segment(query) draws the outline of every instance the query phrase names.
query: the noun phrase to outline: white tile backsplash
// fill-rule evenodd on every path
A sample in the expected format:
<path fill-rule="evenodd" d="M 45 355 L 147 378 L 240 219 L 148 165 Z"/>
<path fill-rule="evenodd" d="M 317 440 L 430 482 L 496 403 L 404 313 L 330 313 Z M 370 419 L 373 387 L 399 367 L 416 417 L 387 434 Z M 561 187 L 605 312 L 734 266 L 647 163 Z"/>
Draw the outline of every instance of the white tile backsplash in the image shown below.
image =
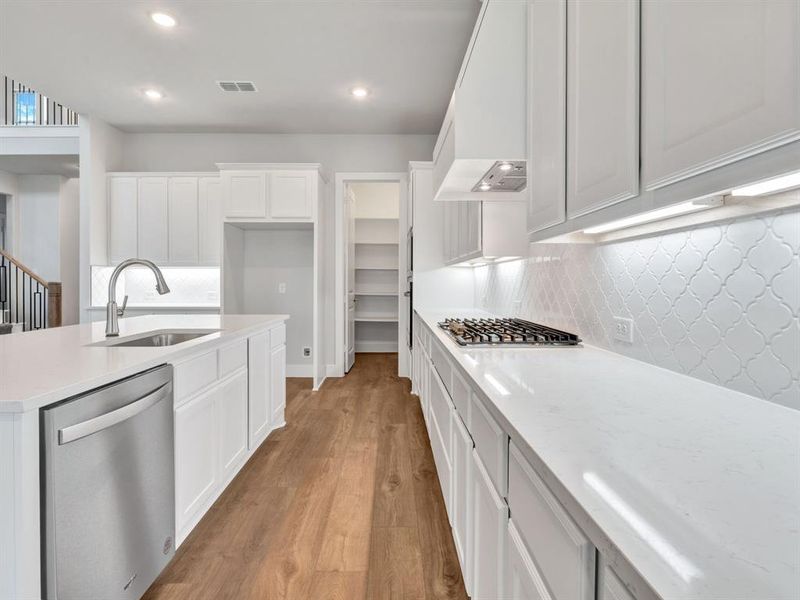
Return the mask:
<path fill-rule="evenodd" d="M 135 266 L 124 269 L 117 282 L 117 302 L 121 304 L 123 298 L 127 293 L 129 306 L 144 307 L 154 306 L 165 307 L 218 307 L 220 303 L 220 269 L 215 267 L 161 267 L 162 272 L 171 292 L 162 296 L 158 295 L 155 289 L 155 278 L 148 268 Z M 93 266 L 92 271 L 92 306 L 106 306 L 109 281 L 115 267 L 111 266 Z"/>
<path fill-rule="evenodd" d="M 486 309 L 499 314 L 513 314 L 578 333 L 586 342 L 800 410 L 800 260 L 800 210 L 792 210 L 712 224 L 638 239 L 597 245 L 544 243 L 532 244 L 529 259 L 475 269 L 477 301 Z M 634 321 L 634 344 L 614 340 L 614 316 L 629 318 Z"/>

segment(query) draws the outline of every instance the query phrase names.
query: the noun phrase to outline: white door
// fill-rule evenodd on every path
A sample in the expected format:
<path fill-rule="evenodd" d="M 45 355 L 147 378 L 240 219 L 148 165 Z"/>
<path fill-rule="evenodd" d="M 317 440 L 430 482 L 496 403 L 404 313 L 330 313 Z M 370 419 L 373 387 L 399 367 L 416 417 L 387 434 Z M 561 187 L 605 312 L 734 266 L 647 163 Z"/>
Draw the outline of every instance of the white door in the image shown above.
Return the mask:
<path fill-rule="evenodd" d="M 200 264 L 207 265 L 219 265 L 221 252 L 222 215 L 221 209 L 222 203 L 222 183 L 218 177 L 200 177 L 198 183 L 199 239 L 199 256 Z"/>
<path fill-rule="evenodd" d="M 249 425 L 248 444 L 251 450 L 259 446 L 269 433 L 270 419 L 270 396 L 272 391 L 270 357 L 270 332 L 265 332 L 249 337 L 248 342 L 248 379 L 249 383 L 248 414 Z"/>
<path fill-rule="evenodd" d="M 221 384 L 217 397 L 218 403 L 218 418 L 220 430 L 220 462 L 222 473 L 222 479 L 226 479 L 233 474 L 238 466 L 246 456 L 248 440 L 248 382 L 247 373 L 243 372 Z"/>
<path fill-rule="evenodd" d="M 345 372 L 349 372 L 354 363 L 355 355 L 355 312 L 357 299 L 355 293 L 355 227 L 354 208 L 355 198 L 351 189 L 346 185 L 344 204 L 344 212 L 346 235 L 345 243 L 346 251 L 345 255 L 346 291 L 346 330 L 345 334 L 346 340 Z"/>
<path fill-rule="evenodd" d="M 800 138 L 800 2 L 795 0 L 777 1 L 757 0 L 745 1 L 695 0 L 691 2 L 653 0 L 642 3 L 643 101 L 643 177 L 646 190 L 655 189 L 785 143 Z"/>
<path fill-rule="evenodd" d="M 204 393 L 177 408 L 174 415 L 175 423 L 176 528 L 179 534 L 191 521 L 195 514 L 204 504 L 215 490 L 219 482 L 218 473 L 218 446 L 216 406 L 219 389 L 215 388 Z"/>
<path fill-rule="evenodd" d="M 143 177 L 138 179 L 138 257 L 150 260 L 159 264 L 167 263 L 169 259 L 168 244 L 168 222 L 169 218 L 168 203 L 168 177 Z"/>
<path fill-rule="evenodd" d="M 170 177 L 169 182 L 169 263 L 175 265 L 196 265 L 199 261 L 199 228 L 198 195 L 198 181 L 196 177 Z"/>
<path fill-rule="evenodd" d="M 289 171 L 273 171 L 268 174 L 269 188 L 268 198 L 270 217 L 274 219 L 288 219 L 309 220 L 313 219 L 313 203 L 317 172 Z"/>
<path fill-rule="evenodd" d="M 271 429 L 285 425 L 286 387 L 286 346 L 282 344 L 271 349 L 270 356 L 270 374 L 271 380 L 270 409 Z"/>
<path fill-rule="evenodd" d="M 473 462 L 472 471 L 472 532 L 473 583 L 473 600 L 493 600 L 504 597 L 505 554 L 508 511 L 506 504 L 498 494 L 476 451 L 472 451 Z"/>
<path fill-rule="evenodd" d="M 506 596 L 512 600 L 553 600 L 542 577 L 539 573 L 534 562 L 530 556 L 524 543 L 512 520 L 509 520 L 508 526 L 507 551 Z M 608 600 L 613 600 L 611 596 Z"/>
<path fill-rule="evenodd" d="M 453 499 L 452 504 L 454 513 L 452 527 L 454 541 L 461 566 L 466 590 L 468 594 L 472 594 L 472 567 L 470 549 L 469 531 L 472 520 L 472 497 L 471 493 L 472 477 L 472 458 L 473 442 L 457 411 L 451 411 L 453 422 L 453 458 L 452 462 L 453 470 Z"/>
<path fill-rule="evenodd" d="M 566 84 L 567 0 L 538 0 L 528 4 L 528 87 L 529 94 L 528 115 L 528 232 L 534 232 L 565 221 L 566 199 Z"/>
<path fill-rule="evenodd" d="M 639 187 L 639 0 L 610 0 L 603 2 L 570 2 L 567 11 L 568 24 L 567 73 L 567 216 L 573 218 L 637 196 Z"/>
<path fill-rule="evenodd" d="M 223 176 L 223 183 L 225 187 L 226 202 L 225 209 L 225 216 L 229 218 L 265 218 L 267 214 L 267 193 L 266 174 L 262 172 L 226 172 Z"/>
<path fill-rule="evenodd" d="M 137 201 L 137 179 L 133 177 L 111 177 L 108 184 L 109 193 L 108 210 L 108 241 L 109 261 L 113 264 L 118 263 L 128 258 L 133 258 L 137 256 L 137 224 L 138 220 Z"/>

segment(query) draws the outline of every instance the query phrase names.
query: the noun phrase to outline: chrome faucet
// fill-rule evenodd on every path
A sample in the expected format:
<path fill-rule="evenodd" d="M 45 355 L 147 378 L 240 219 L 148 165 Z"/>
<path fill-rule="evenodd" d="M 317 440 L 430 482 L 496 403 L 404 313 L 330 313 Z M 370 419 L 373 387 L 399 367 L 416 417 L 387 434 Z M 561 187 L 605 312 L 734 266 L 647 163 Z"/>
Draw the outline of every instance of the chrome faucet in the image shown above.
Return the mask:
<path fill-rule="evenodd" d="M 128 295 L 124 297 L 122 308 L 117 308 L 116 297 L 116 282 L 121 272 L 126 268 L 133 265 L 140 265 L 148 267 L 154 274 L 156 279 L 156 289 L 159 294 L 163 295 L 170 292 L 170 290 L 159 267 L 149 260 L 132 258 L 124 261 L 117 265 L 112 274 L 109 283 L 109 297 L 107 305 L 106 337 L 119 336 L 118 317 L 123 316 L 127 303 Z"/>

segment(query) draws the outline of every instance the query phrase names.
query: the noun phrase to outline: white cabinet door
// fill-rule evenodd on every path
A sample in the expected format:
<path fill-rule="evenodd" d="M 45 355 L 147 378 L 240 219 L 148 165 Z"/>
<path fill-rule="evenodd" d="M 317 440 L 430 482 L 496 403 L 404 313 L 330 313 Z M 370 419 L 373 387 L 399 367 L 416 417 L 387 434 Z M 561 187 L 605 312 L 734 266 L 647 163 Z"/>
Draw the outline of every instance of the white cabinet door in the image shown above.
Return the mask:
<path fill-rule="evenodd" d="M 138 257 L 150 260 L 159 264 L 168 263 L 168 223 L 169 219 L 168 202 L 168 177 L 141 177 L 138 181 Z"/>
<path fill-rule="evenodd" d="M 506 595 L 512 600 L 553 600 L 527 549 L 511 518 L 508 524 L 508 541 Z"/>
<path fill-rule="evenodd" d="M 635 597 L 618 577 L 605 560 L 601 560 L 598 566 L 598 595 L 597 600 L 636 600 Z"/>
<path fill-rule="evenodd" d="M 800 138 L 800 1 L 744 1 L 696 0 L 689 2 L 650 0 L 642 5 L 643 99 L 643 176 L 645 189 L 654 189 Z"/>
<path fill-rule="evenodd" d="M 176 408 L 175 413 L 176 527 L 179 537 L 187 526 L 191 525 L 192 519 L 214 492 L 219 483 L 218 468 L 218 444 L 216 407 L 218 388 L 213 389 Z"/>
<path fill-rule="evenodd" d="M 199 244 L 199 262 L 203 265 L 220 265 L 222 221 L 222 183 L 219 177 L 200 177 L 198 181 Z"/>
<path fill-rule="evenodd" d="M 225 217 L 230 218 L 265 218 L 267 214 L 267 199 L 266 174 L 262 172 L 226 172 L 223 177 L 226 198 Z"/>
<path fill-rule="evenodd" d="M 566 197 L 566 80 L 567 0 L 538 0 L 528 4 L 528 207 L 527 230 L 533 232 L 565 221 Z"/>
<path fill-rule="evenodd" d="M 472 440 L 457 411 L 453 409 L 453 438 L 452 467 L 453 471 L 452 494 L 453 498 L 452 503 L 453 511 L 452 528 L 454 540 L 463 575 L 466 590 L 468 594 L 472 594 L 472 574 L 471 549 L 469 536 L 470 526 L 472 522 L 472 496 L 471 492 L 472 478 L 472 455 L 473 445 Z"/>
<path fill-rule="evenodd" d="M 567 215 L 573 218 L 639 195 L 639 0 L 609 0 L 602 2 L 570 2 L 568 8 L 568 34 L 567 165 Z"/>
<path fill-rule="evenodd" d="M 169 263 L 175 265 L 196 265 L 199 260 L 199 225 L 198 202 L 198 181 L 196 177 L 169 177 Z"/>
<path fill-rule="evenodd" d="M 242 370 L 239 374 L 221 384 L 217 397 L 218 401 L 218 419 L 220 430 L 220 463 L 222 479 L 226 480 L 233 475 L 247 454 L 248 443 L 248 381 L 246 372 Z"/>
<path fill-rule="evenodd" d="M 251 450 L 257 447 L 268 435 L 270 428 L 270 397 L 272 390 L 269 340 L 270 336 L 269 331 L 249 337 L 248 342 L 248 361 L 249 395 L 248 404 L 249 424 L 248 445 Z"/>
<path fill-rule="evenodd" d="M 137 202 L 138 192 L 137 187 L 138 183 L 136 177 L 111 177 L 108 183 L 108 241 L 109 261 L 113 264 L 129 258 L 137 257 L 137 223 L 138 219 Z"/>
<path fill-rule="evenodd" d="M 472 598 L 476 600 L 493 600 L 504 597 L 505 556 L 508 509 L 502 498 L 498 495 L 492 482 L 485 470 L 477 453 L 472 451 L 472 538 L 473 580 L 472 584 L 473 592 Z"/>
<path fill-rule="evenodd" d="M 273 171 L 269 173 L 269 216 L 274 219 L 311 220 L 314 215 L 314 202 L 316 195 L 316 172 L 288 171 Z"/>
<path fill-rule="evenodd" d="M 270 356 L 270 376 L 271 380 L 270 409 L 270 425 L 271 429 L 284 425 L 285 421 L 284 413 L 286 402 L 286 345 L 281 345 L 271 349 Z"/>

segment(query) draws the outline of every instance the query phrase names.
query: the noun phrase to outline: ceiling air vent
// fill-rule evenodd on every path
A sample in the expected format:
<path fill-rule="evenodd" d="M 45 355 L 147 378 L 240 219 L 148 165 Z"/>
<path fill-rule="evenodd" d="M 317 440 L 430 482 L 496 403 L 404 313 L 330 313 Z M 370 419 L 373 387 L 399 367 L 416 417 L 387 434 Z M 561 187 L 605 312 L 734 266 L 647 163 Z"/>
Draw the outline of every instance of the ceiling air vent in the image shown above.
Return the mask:
<path fill-rule="evenodd" d="M 257 90 L 253 82 L 249 81 L 218 81 L 217 84 L 224 92 L 255 92 Z"/>

